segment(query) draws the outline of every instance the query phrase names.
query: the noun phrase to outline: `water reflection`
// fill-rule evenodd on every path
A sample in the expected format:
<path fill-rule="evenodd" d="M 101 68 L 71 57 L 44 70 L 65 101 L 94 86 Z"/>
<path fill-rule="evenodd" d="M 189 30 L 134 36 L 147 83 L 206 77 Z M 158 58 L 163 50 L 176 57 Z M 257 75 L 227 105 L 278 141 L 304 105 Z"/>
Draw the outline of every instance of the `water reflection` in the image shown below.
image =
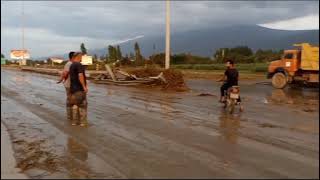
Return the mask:
<path fill-rule="evenodd" d="M 290 95 L 287 95 L 285 91 L 281 89 L 274 89 L 273 91 L 272 89 L 271 96 L 269 98 L 270 101 L 274 103 L 287 103 L 289 100 L 290 102 L 294 100 L 293 99 Z"/>
<path fill-rule="evenodd" d="M 109 88 L 108 90 L 107 88 L 107 95 L 111 96 L 112 94 L 113 96 L 114 92 L 113 90 Z"/>
<path fill-rule="evenodd" d="M 174 116 L 177 115 L 175 111 L 174 113 L 174 107 L 172 107 L 173 99 L 173 97 L 169 96 L 161 96 L 161 101 L 159 103 L 160 109 L 162 114 L 162 118 L 165 120 L 166 120 L 170 122 L 170 121 L 174 120 Z"/>
<path fill-rule="evenodd" d="M 315 91 L 314 89 L 294 88 L 288 88 L 286 89 L 272 89 L 271 94 L 270 92 L 267 96 L 267 98 L 271 103 L 278 104 L 303 104 L 309 101 L 320 101 L 318 100 L 319 96 L 319 91 Z"/>
<path fill-rule="evenodd" d="M 12 81 L 18 83 L 16 84 L 21 85 L 26 83 L 30 80 L 25 76 L 24 76 L 16 74 L 16 76 L 15 74 L 12 78 Z"/>
<path fill-rule="evenodd" d="M 68 143 L 67 145 L 68 149 L 68 153 L 74 158 L 82 161 L 86 161 L 88 158 L 88 149 L 82 145 L 78 143 L 72 138 L 69 137 L 68 139 Z"/>
<path fill-rule="evenodd" d="M 144 103 L 145 110 L 148 112 L 149 111 L 152 109 L 152 103 L 150 102 L 150 98 L 152 97 L 148 96 L 147 96 Z"/>
<path fill-rule="evenodd" d="M 219 129 L 221 134 L 224 139 L 231 143 L 236 144 L 238 139 L 239 134 L 240 122 L 240 118 L 241 114 L 239 115 L 232 115 L 227 113 L 223 110 L 220 115 L 219 120 Z"/>

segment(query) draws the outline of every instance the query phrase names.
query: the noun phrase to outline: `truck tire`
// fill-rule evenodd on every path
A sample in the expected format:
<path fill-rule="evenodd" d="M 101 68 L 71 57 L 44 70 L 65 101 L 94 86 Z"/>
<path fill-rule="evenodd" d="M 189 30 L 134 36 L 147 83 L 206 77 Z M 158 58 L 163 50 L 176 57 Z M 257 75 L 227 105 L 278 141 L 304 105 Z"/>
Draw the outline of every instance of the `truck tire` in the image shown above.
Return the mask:
<path fill-rule="evenodd" d="M 285 74 L 280 72 L 276 73 L 275 73 L 272 78 L 272 83 L 273 87 L 279 89 L 283 89 L 287 84 L 287 78 Z"/>

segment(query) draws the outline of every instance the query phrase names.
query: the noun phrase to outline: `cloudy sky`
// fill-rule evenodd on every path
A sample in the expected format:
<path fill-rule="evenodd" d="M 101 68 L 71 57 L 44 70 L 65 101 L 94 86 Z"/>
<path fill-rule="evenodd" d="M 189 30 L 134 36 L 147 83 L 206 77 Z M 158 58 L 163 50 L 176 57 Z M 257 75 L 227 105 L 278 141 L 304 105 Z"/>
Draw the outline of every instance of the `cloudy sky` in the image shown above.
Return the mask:
<path fill-rule="evenodd" d="M 165 33 L 165 1 L 27 1 L 23 2 L 19 1 L 1 1 L 1 52 L 8 56 L 10 49 L 18 49 L 22 47 L 22 29 L 22 4 L 24 7 L 23 23 L 25 28 L 25 46 L 31 53 L 31 57 L 39 57 L 65 53 L 71 50 L 78 50 L 80 42 L 84 42 L 89 49 L 100 48 L 105 47 L 110 44 L 115 44 L 149 36 L 154 36 Z M 183 31 L 195 30 L 205 28 L 219 28 L 232 25 L 246 24 L 251 25 L 257 24 L 268 28 L 292 30 L 307 29 L 319 29 L 319 1 L 236 1 L 232 2 L 224 1 L 171 1 L 171 23 L 172 33 Z"/>

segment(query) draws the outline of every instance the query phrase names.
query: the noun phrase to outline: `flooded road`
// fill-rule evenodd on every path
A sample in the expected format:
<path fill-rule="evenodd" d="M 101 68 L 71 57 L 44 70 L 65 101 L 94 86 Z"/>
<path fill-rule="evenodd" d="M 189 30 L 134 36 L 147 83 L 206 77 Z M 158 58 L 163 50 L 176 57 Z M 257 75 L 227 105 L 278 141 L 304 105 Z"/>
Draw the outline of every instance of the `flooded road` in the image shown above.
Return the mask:
<path fill-rule="evenodd" d="M 188 80 L 187 84 L 191 88 L 191 92 L 175 93 L 149 88 L 121 87 L 120 86 L 89 84 L 88 103 L 88 114 L 89 128 L 71 127 L 66 120 L 65 105 L 65 94 L 63 86 L 55 84 L 57 77 L 11 70 L 1 69 L 1 120 L 7 128 L 13 140 L 15 153 L 19 165 L 30 177 L 39 178 L 222 178 L 319 178 L 319 94 L 318 89 L 290 88 L 283 90 L 276 90 L 267 84 L 257 84 L 253 82 L 240 82 L 241 90 L 245 112 L 230 115 L 226 114 L 218 101 L 220 84 L 207 80 Z M 209 93 L 213 96 L 199 96 L 200 93 Z"/>

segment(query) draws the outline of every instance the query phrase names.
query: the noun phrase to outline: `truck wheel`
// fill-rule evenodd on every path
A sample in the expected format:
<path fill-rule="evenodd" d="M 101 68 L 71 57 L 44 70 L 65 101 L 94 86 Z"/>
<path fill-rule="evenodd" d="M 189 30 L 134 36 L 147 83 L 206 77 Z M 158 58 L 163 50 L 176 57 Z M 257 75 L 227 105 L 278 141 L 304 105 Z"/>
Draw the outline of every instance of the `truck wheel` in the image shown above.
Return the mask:
<path fill-rule="evenodd" d="M 286 75 L 280 72 L 279 72 L 275 74 L 274 74 L 272 78 L 272 83 L 273 87 L 279 89 L 283 89 L 287 84 L 287 79 Z"/>

